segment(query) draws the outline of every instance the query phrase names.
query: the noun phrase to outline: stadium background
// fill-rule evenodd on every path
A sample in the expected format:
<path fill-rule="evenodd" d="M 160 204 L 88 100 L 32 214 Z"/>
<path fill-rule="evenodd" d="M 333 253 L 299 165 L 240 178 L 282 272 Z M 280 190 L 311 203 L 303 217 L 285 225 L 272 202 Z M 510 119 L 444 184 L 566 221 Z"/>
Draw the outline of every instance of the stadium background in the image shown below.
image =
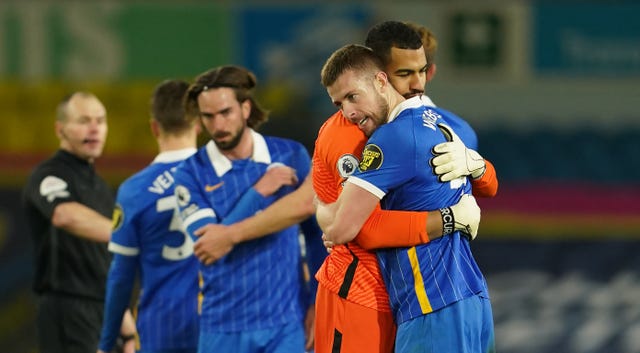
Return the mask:
<path fill-rule="evenodd" d="M 499 353 L 560 352 L 640 352 L 640 203 L 640 111 L 636 106 L 640 93 L 640 4 L 634 1 L 393 1 L 332 2 L 300 1 L 6 1 L 0 2 L 0 263 L 0 345 L 2 352 L 34 352 L 34 299 L 29 287 L 32 269 L 31 244 L 18 208 L 19 192 L 31 168 L 58 147 L 53 131 L 54 107 L 65 93 L 79 88 L 94 91 L 107 105 L 110 131 L 104 155 L 97 163 L 99 172 L 114 186 L 150 161 L 157 149 L 148 130 L 148 100 L 153 86 L 165 77 L 189 79 L 212 66 L 233 63 L 246 66 L 258 74 L 260 99 L 272 112 L 271 120 L 261 131 L 298 139 L 311 150 L 318 127 L 334 110 L 319 83 L 319 70 L 329 54 L 344 43 L 361 42 L 373 23 L 388 19 L 410 20 L 430 27 L 439 39 L 438 73 L 428 92 L 437 104 L 464 116 L 479 133 L 480 152 L 495 164 L 501 184 L 497 198 L 479 201 L 484 211 L 479 237 L 472 248 L 487 278 L 493 303 Z"/>

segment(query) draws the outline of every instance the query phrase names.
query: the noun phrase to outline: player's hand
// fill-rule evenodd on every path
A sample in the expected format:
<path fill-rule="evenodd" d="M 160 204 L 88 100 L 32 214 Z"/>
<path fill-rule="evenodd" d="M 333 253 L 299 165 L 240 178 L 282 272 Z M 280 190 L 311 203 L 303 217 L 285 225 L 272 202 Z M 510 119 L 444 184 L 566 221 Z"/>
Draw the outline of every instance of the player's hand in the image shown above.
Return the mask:
<path fill-rule="evenodd" d="M 298 180 L 295 169 L 277 162 L 270 165 L 265 173 L 254 186 L 254 189 L 263 196 L 266 197 L 271 195 L 278 191 L 281 187 L 287 185 L 292 186 L 297 184 Z"/>
<path fill-rule="evenodd" d="M 337 210 L 337 203 L 336 202 L 328 204 L 324 203 L 319 203 L 316 207 L 316 220 L 320 228 L 324 233 L 332 223 L 335 217 Z M 323 240 L 325 236 L 323 233 Z M 330 241 L 331 239 L 326 238 Z"/>
<path fill-rule="evenodd" d="M 447 228 L 460 231 L 469 236 L 469 240 L 474 240 L 477 236 L 481 215 L 481 211 L 474 197 L 470 194 L 466 194 L 461 197 L 458 203 L 448 208 L 440 209 L 443 216 L 443 223 L 444 233 L 452 232 L 451 230 L 447 231 Z M 447 213 L 452 216 L 450 220 L 447 216 Z"/>
<path fill-rule="evenodd" d="M 432 153 L 436 156 L 430 161 L 436 175 L 438 175 L 441 182 L 447 182 L 462 177 L 471 176 L 474 180 L 480 177 L 485 173 L 486 165 L 484 159 L 474 150 L 467 148 L 463 142 L 450 127 L 441 123 L 438 126 L 445 136 L 448 142 L 444 142 L 434 146 Z"/>
<path fill-rule="evenodd" d="M 235 245 L 228 226 L 217 224 L 208 224 L 194 231 L 195 235 L 199 237 L 194 246 L 194 254 L 204 265 L 209 265 L 220 259 L 231 251 Z"/>
<path fill-rule="evenodd" d="M 323 232 L 322 236 L 323 244 L 325 247 L 328 253 L 331 253 L 335 244 L 333 241 L 331 241 Z"/>

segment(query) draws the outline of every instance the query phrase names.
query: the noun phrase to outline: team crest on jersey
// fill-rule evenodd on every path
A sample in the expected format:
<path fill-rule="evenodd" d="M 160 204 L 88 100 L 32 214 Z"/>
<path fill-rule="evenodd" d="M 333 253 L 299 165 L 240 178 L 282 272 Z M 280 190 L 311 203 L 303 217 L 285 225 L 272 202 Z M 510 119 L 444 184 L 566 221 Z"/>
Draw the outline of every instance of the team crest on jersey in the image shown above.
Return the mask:
<path fill-rule="evenodd" d="M 118 204 L 116 204 L 112 216 L 112 230 L 115 231 L 119 229 L 122 226 L 124 218 L 124 213 L 122 207 Z"/>
<path fill-rule="evenodd" d="M 374 170 L 380 168 L 383 162 L 383 153 L 380 147 L 374 144 L 369 144 L 364 147 L 361 161 L 359 167 L 361 171 Z"/>
<path fill-rule="evenodd" d="M 178 205 L 182 207 L 186 207 L 189 203 L 191 198 L 189 190 L 185 187 L 181 185 L 177 185 L 175 189 L 175 197 L 176 195 Z"/>
<path fill-rule="evenodd" d="M 339 173 L 342 178 L 346 178 L 351 175 L 357 170 L 359 162 L 355 156 L 351 154 L 344 154 L 339 158 L 336 166 Z"/>
<path fill-rule="evenodd" d="M 67 189 L 68 185 L 64 180 L 52 175 L 46 177 L 41 181 L 39 189 L 40 195 L 46 198 L 48 202 L 52 202 L 56 198 L 66 198 L 71 195 Z"/>

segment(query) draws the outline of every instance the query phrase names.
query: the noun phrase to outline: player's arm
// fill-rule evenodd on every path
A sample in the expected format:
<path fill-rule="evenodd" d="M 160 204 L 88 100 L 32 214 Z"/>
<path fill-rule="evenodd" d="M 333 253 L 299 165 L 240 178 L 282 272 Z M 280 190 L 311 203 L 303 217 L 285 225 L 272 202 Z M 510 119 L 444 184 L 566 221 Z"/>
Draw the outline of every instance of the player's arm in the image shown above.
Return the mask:
<path fill-rule="evenodd" d="M 318 225 L 314 216 L 308 218 L 299 225 L 304 236 L 303 271 L 304 288 L 302 289 L 304 293 L 306 307 L 304 323 L 305 335 L 306 339 L 305 346 L 305 350 L 312 350 L 315 338 L 314 334 L 315 330 L 315 305 L 318 282 L 314 275 L 318 271 L 327 255 L 327 252 L 322 241 L 322 231 Z"/>
<path fill-rule="evenodd" d="M 480 177 L 476 179 L 471 178 L 472 188 L 472 192 L 474 196 L 479 197 L 493 197 L 497 194 L 498 186 L 498 182 L 495 168 L 491 162 L 485 159 L 485 164 L 486 168 L 484 174 Z"/>
<path fill-rule="evenodd" d="M 442 220 L 440 211 L 426 212 L 408 211 L 382 210 L 378 205 L 367 220 L 354 240 L 362 247 L 366 249 L 373 249 L 389 247 L 408 247 L 426 243 L 442 236 Z"/>
<path fill-rule="evenodd" d="M 301 222 L 314 214 L 315 209 L 313 203 L 314 194 L 310 176 L 307 176 L 299 188 L 283 197 L 278 200 L 261 212 L 251 217 L 227 227 L 228 234 L 233 238 L 236 243 L 253 239 L 279 231 L 290 226 Z"/>
<path fill-rule="evenodd" d="M 317 208 L 316 215 L 317 220 L 327 239 L 337 244 L 342 244 L 350 241 L 354 239 L 358 233 L 378 204 L 380 200 L 377 196 L 361 187 L 352 183 L 348 180 L 345 184 L 343 190 L 338 199 L 335 203 L 329 205 L 323 204 L 319 204 Z"/>
<path fill-rule="evenodd" d="M 199 259 L 207 265 L 213 263 L 230 251 L 235 244 L 262 237 L 279 231 L 290 226 L 301 222 L 314 214 L 313 193 L 310 177 L 306 177 L 303 183 L 294 191 L 279 199 L 261 212 L 247 218 L 243 217 L 229 217 L 221 224 L 207 224 L 196 233 L 202 233 L 194 248 L 194 252 Z M 216 236 L 204 237 L 205 232 Z M 244 219 L 233 224 L 235 219 Z"/>
<path fill-rule="evenodd" d="M 89 240 L 106 243 L 110 240 L 112 225 L 111 220 L 92 209 L 76 201 L 65 202 L 60 203 L 54 208 L 51 220 L 53 225 L 77 236 Z"/>
<path fill-rule="evenodd" d="M 128 308 L 134 285 L 138 258 L 137 254 L 130 256 L 115 253 L 111 263 L 107 281 L 107 289 L 106 291 L 104 317 L 99 346 L 100 351 L 109 352 L 112 350 L 116 343 L 118 336 L 129 337 L 134 336 L 136 331 L 134 322 Z M 115 249 L 111 247 L 112 252 Z"/>
<path fill-rule="evenodd" d="M 355 239 L 360 246 L 366 249 L 375 249 L 389 247 L 408 247 L 426 243 L 450 233 L 454 230 L 465 231 L 473 240 L 477 234 L 480 218 L 480 209 L 475 200 L 472 196 L 464 195 L 456 205 L 441 210 L 425 212 L 409 211 L 381 210 L 379 206 L 372 212 Z M 340 242 L 331 241 L 327 245 L 340 244 Z M 341 241 L 350 241 L 349 237 L 344 237 Z M 331 212 L 330 208 L 322 212 Z M 328 215 L 324 214 L 325 221 Z M 327 218 L 336 217 L 331 215 Z"/>

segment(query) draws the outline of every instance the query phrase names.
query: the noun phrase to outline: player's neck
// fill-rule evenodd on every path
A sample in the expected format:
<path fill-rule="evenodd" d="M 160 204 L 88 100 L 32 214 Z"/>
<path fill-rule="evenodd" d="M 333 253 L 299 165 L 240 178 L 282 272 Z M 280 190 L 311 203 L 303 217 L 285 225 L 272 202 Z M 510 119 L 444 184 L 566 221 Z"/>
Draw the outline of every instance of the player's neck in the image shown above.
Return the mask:
<path fill-rule="evenodd" d="M 177 136 L 173 135 L 167 135 L 157 139 L 160 152 L 165 152 L 184 149 L 191 148 L 196 148 L 196 136 L 192 134 L 185 134 Z"/>

